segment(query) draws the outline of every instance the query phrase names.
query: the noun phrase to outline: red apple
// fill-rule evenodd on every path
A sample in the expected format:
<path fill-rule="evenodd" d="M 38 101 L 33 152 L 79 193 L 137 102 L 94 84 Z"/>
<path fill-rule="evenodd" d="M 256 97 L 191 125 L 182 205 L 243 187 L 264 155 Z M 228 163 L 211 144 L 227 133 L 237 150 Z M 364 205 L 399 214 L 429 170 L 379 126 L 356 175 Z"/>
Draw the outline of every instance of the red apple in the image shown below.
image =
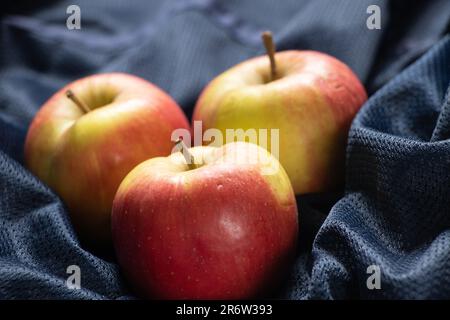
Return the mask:
<path fill-rule="evenodd" d="M 129 171 L 141 162 L 152 157 L 169 155 L 173 147 L 170 139 L 173 129 L 190 127 L 179 106 L 163 91 L 143 79 L 126 74 L 112 73 L 95 75 L 78 80 L 61 89 L 44 104 L 32 122 L 26 139 L 25 156 L 27 167 L 57 193 L 68 207 L 71 218 L 82 240 L 95 247 L 104 247 L 111 244 L 110 217 L 113 198 L 121 181 Z M 66 95 L 69 89 L 69 99 Z"/>
<path fill-rule="evenodd" d="M 112 218 L 112 231 L 118 261 L 125 274 L 137 290 L 146 297 L 162 299 L 238 299 L 259 296 L 277 284 L 294 252 L 298 232 L 297 209 L 294 194 L 288 177 L 278 161 L 264 149 L 254 144 L 240 142 L 228 144 L 220 148 L 199 146 L 189 149 L 197 164 L 195 168 L 189 166 L 179 151 L 168 157 L 153 158 L 137 166 L 122 182 L 114 200 Z"/>
<path fill-rule="evenodd" d="M 276 145 L 268 144 L 268 150 L 273 152 L 275 146 L 279 152 L 279 160 L 285 169 L 297 194 L 323 191 L 334 187 L 343 180 L 345 150 L 348 131 L 353 118 L 367 98 L 365 90 L 355 74 L 345 64 L 331 56 L 316 51 L 299 51 L 291 50 L 269 55 L 273 59 L 271 69 L 267 56 L 257 57 L 243 62 L 219 75 L 204 89 L 195 107 L 192 121 L 202 121 L 203 130 L 218 128 L 225 137 L 227 129 L 279 129 L 279 140 Z M 240 136 L 235 139 L 248 141 L 248 137 Z M 272 141 L 269 130 L 267 141 Z"/>

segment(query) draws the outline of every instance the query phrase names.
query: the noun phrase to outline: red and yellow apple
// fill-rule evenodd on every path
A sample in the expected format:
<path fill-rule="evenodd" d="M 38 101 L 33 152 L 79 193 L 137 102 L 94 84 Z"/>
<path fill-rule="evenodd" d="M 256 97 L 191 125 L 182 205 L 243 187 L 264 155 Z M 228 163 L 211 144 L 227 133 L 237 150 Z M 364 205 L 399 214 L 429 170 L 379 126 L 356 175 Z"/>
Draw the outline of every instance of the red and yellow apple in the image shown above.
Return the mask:
<path fill-rule="evenodd" d="M 118 261 L 128 279 L 141 294 L 149 298 L 168 299 L 238 299 L 259 296 L 274 286 L 283 275 L 294 253 L 298 230 L 298 221 L 295 197 L 288 176 L 277 160 L 264 149 L 255 144 L 236 142 L 219 147 L 199 146 L 188 149 L 197 166 L 188 165 L 181 152 L 176 152 L 168 157 L 157 157 L 144 162 L 131 171 L 122 182 L 114 199 L 112 215 L 112 233 Z"/>
<path fill-rule="evenodd" d="M 169 155 L 174 145 L 170 140 L 172 131 L 178 128 L 189 128 L 189 124 L 181 109 L 166 93 L 143 79 L 130 75 L 118 73 L 93 75 L 76 81 L 63 88 L 55 94 L 43 105 L 30 126 L 26 140 L 25 157 L 27 167 L 54 190 L 62 199 L 68 208 L 71 218 L 82 240 L 92 246 L 102 248 L 111 244 L 110 217 L 113 198 L 122 179 L 138 164 L 152 157 Z M 66 96 L 68 91 L 70 99 Z"/>
<path fill-rule="evenodd" d="M 267 148 L 272 150 L 270 129 L 279 129 L 279 160 L 287 172 L 296 194 L 318 192 L 333 188 L 342 181 L 343 176 L 346 140 L 351 122 L 358 110 L 367 98 L 365 90 L 355 74 L 343 63 L 329 55 L 312 51 L 293 51 L 277 52 L 274 57 L 276 64 L 276 72 L 272 79 L 268 56 L 257 57 L 241 63 L 218 76 L 204 89 L 195 107 L 192 121 L 202 121 L 203 130 L 214 128 L 219 129 L 225 137 L 227 129 L 269 129 Z M 248 137 L 236 137 L 238 141 Z"/>

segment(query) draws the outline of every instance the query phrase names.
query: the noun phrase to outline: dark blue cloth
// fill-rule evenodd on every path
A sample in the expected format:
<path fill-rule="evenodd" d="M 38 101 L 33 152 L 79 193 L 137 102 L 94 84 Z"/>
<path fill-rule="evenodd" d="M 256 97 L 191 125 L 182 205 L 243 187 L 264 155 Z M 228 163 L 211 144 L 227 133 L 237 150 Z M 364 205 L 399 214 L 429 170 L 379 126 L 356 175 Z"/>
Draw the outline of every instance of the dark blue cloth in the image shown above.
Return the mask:
<path fill-rule="evenodd" d="M 333 208 L 316 236 L 311 254 L 298 261 L 294 273 L 293 281 L 288 294 L 293 298 L 450 298 L 450 94 L 450 36 L 447 36 L 431 51 L 371 97 L 356 117 L 351 128 L 347 151 L 347 175 L 345 195 Z M 372 265 L 379 266 L 381 277 L 381 290 L 368 290 L 366 283 L 368 277 L 367 268 Z"/>
<path fill-rule="evenodd" d="M 65 209 L 58 197 L 23 167 L 23 143 L 28 126 L 39 107 L 56 90 L 75 79 L 97 72 L 124 71 L 146 78 L 169 92 L 190 116 L 199 92 L 215 76 L 236 63 L 263 52 L 259 37 L 261 30 L 273 30 L 278 49 L 314 49 L 332 54 L 349 65 L 364 83 L 371 97 L 357 116 L 351 129 L 347 152 L 347 177 L 345 189 L 332 194 L 317 194 L 298 197 L 301 231 L 297 258 L 288 280 L 276 296 L 295 299 L 364 298 L 450 298 L 450 103 L 447 91 L 450 83 L 450 38 L 444 36 L 450 17 L 450 2 L 446 0 L 426 1 L 341 0 L 231 1 L 196 0 L 178 1 L 86 1 L 44 1 L 40 6 L 30 1 L 16 1 L 15 7 L 6 7 L 1 11 L 0 48 L 0 298 L 77 298 L 112 299 L 133 297 L 114 262 L 109 262 L 80 247 Z M 66 25 L 66 9 L 72 3 L 81 7 L 81 30 L 67 30 Z M 366 28 L 367 7 L 376 3 L 381 9 L 382 27 L 379 31 Z M 68 265 L 78 265 L 81 269 L 81 290 L 71 290 L 66 285 Z M 366 283 L 369 265 L 378 265 L 381 273 L 381 290 L 368 290 Z"/>

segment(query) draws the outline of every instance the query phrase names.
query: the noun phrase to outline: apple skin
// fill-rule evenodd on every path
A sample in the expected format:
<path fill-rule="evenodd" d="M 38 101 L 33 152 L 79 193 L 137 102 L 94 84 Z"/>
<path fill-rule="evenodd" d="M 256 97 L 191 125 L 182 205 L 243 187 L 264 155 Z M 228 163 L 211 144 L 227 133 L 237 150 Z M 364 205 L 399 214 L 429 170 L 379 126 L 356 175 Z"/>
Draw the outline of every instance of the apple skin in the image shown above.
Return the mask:
<path fill-rule="evenodd" d="M 349 128 L 352 120 L 361 106 L 368 99 L 365 89 L 356 76 L 345 64 L 328 55 L 313 51 L 292 51 L 277 52 L 275 56 L 278 74 L 276 81 L 270 81 L 269 59 L 265 56 L 258 57 L 245 61 L 226 71 L 214 79 L 203 91 L 195 107 L 192 121 L 202 121 L 203 130 L 214 128 L 220 129 L 225 138 L 225 129 L 279 129 L 279 159 L 289 176 L 296 194 L 326 191 L 334 188 L 343 181 L 346 143 Z"/>
<path fill-rule="evenodd" d="M 61 89 L 44 104 L 35 117 L 29 129 L 25 145 L 25 159 L 27 167 L 38 177 L 52 188 L 61 197 L 68 209 L 73 223 L 82 241 L 90 247 L 102 249 L 112 249 L 110 225 L 110 218 L 113 198 L 121 181 L 137 164 L 152 157 L 169 155 L 172 149 L 171 134 L 175 128 L 189 128 L 189 124 L 181 109 L 165 92 L 143 79 L 131 75 L 119 73 L 109 73 L 90 76 L 76 81 Z M 94 110 L 85 114 L 64 94 L 70 88 L 78 97 Z"/>
<path fill-rule="evenodd" d="M 117 258 L 125 274 L 137 291 L 146 297 L 160 299 L 239 299 L 260 296 L 277 285 L 277 281 L 283 276 L 295 251 L 298 228 L 298 219 L 295 198 L 289 179 L 282 166 L 274 175 L 263 175 L 260 164 L 246 161 L 245 155 L 260 152 L 273 164 L 279 162 L 265 150 L 255 144 L 235 142 L 219 148 L 198 146 L 190 149 L 195 159 L 203 159 L 200 168 L 189 170 L 180 151 L 166 158 L 154 158 L 141 164 L 131 171 L 121 184 L 114 200 L 112 218 L 112 229 Z M 244 161 L 233 161 L 234 156 L 244 157 Z"/>

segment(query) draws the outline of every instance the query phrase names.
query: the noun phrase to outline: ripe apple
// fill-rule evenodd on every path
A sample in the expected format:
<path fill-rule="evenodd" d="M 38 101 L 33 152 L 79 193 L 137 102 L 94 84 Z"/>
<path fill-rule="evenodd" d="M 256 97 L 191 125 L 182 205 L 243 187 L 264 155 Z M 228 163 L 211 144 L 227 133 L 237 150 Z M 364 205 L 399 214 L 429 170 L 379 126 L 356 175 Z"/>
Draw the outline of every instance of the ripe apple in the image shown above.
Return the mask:
<path fill-rule="evenodd" d="M 279 129 L 279 160 L 285 169 L 291 181 L 296 194 L 324 191 L 333 188 L 341 182 L 343 177 L 346 141 L 351 121 L 367 97 L 365 90 L 355 74 L 343 63 L 328 55 L 313 51 L 285 51 L 274 54 L 274 48 L 269 34 L 269 41 L 265 41 L 271 64 L 266 56 L 257 57 L 243 62 L 219 75 L 204 89 L 195 107 L 192 121 L 202 121 L 203 130 L 218 128 L 224 136 L 227 129 Z M 272 139 L 269 132 L 268 142 Z M 235 140 L 244 140 L 237 136 Z"/>
<path fill-rule="evenodd" d="M 188 149 L 189 156 L 184 159 L 181 152 L 172 153 L 169 157 L 154 158 L 140 164 L 128 174 L 121 184 L 114 199 L 112 215 L 112 233 L 119 264 L 137 291 L 149 298 L 166 299 L 238 299 L 259 296 L 277 284 L 294 252 L 298 230 L 297 209 L 294 194 L 288 176 L 277 160 L 264 149 L 255 144 L 236 142 L 219 147 L 201 146 Z M 192 167 L 186 163 L 188 158 L 194 158 L 196 165 Z"/>
<path fill-rule="evenodd" d="M 51 97 L 42 107 L 34 119 L 29 129 L 25 146 L 25 158 L 27 167 L 54 190 L 62 199 L 68 208 L 72 221 L 82 240 L 93 247 L 104 248 L 111 247 L 110 217 L 113 198 L 120 183 L 127 173 L 139 163 L 152 157 L 169 155 L 173 147 L 170 138 L 173 130 L 179 128 L 189 128 L 189 123 L 178 105 L 164 92 L 145 80 L 131 75 L 115 73 L 90 76 L 76 81 L 63 88 Z"/>

